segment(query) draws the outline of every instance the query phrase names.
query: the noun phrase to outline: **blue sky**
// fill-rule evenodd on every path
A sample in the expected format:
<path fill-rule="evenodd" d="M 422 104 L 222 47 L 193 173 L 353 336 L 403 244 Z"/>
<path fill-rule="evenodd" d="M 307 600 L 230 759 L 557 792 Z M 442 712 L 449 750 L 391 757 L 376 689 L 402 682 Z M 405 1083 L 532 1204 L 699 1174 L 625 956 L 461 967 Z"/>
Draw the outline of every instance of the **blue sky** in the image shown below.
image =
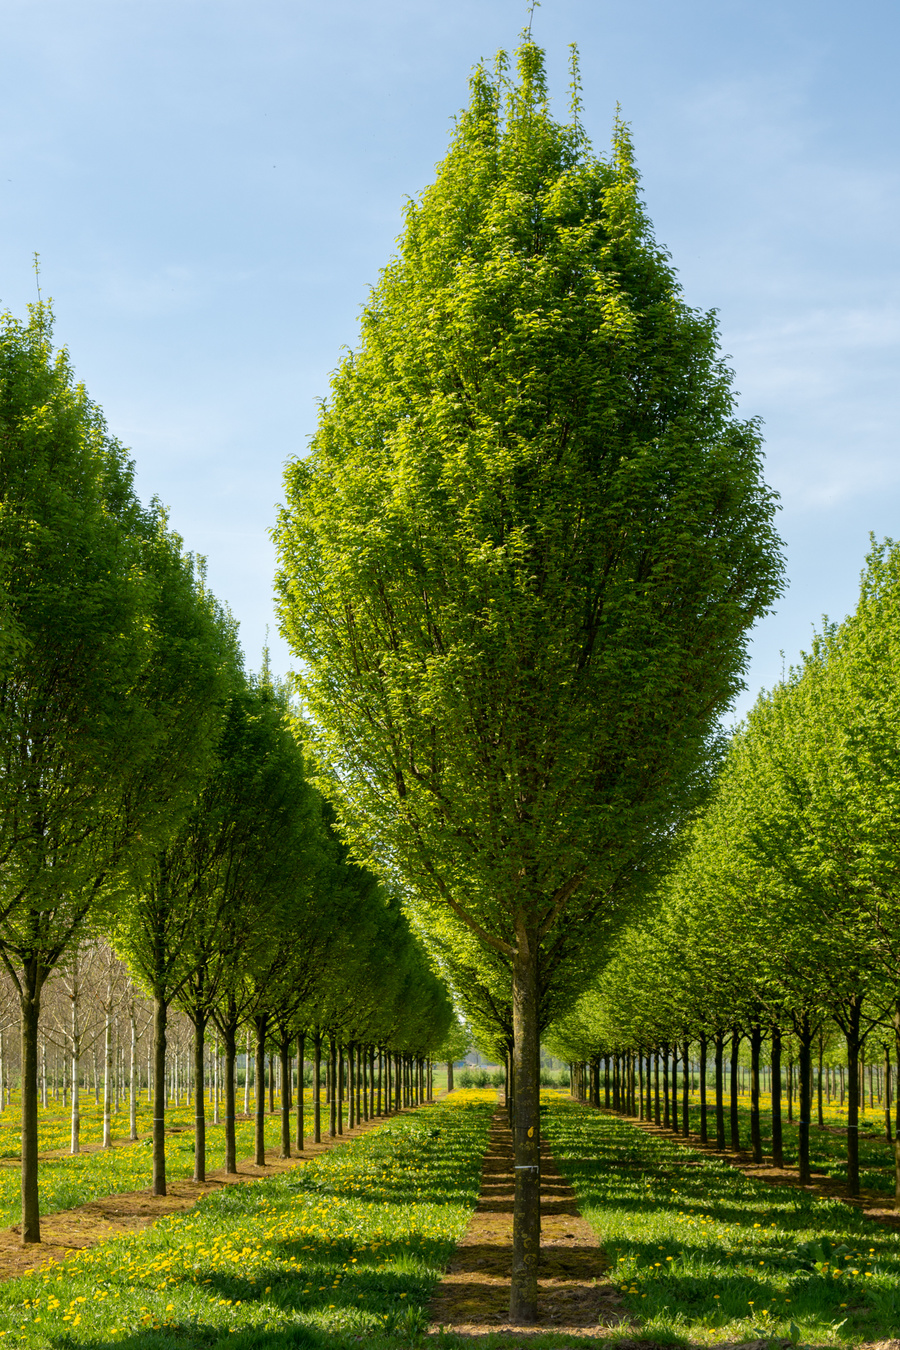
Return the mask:
<path fill-rule="evenodd" d="M 249 661 L 256 667 L 268 624 L 276 669 L 290 666 L 271 613 L 273 554 L 269 540 L 285 458 L 304 451 L 341 348 L 355 342 L 359 308 L 400 231 L 402 203 L 431 180 L 475 61 L 515 45 L 527 11 L 521 0 L 411 0 L 391 2 L 276 0 L 4 0 L 0 57 L 0 306 L 21 315 L 35 294 L 32 253 L 41 254 L 42 287 L 55 301 L 58 337 L 114 432 L 136 455 L 140 493 L 161 496 L 189 547 L 208 556 L 211 584 L 238 616 Z M 895 3 L 788 0 L 542 0 L 533 35 L 545 47 L 560 116 L 566 111 L 567 43 L 580 44 L 586 126 L 597 148 L 606 147 L 617 101 L 632 125 L 648 208 L 660 242 L 670 249 L 690 304 L 716 308 L 745 413 L 765 419 L 768 479 L 780 491 L 791 589 L 754 634 L 745 707 L 804 647 L 823 612 L 839 618 L 853 606 L 869 533 L 900 535 L 900 297 L 897 61 L 900 13 Z"/>

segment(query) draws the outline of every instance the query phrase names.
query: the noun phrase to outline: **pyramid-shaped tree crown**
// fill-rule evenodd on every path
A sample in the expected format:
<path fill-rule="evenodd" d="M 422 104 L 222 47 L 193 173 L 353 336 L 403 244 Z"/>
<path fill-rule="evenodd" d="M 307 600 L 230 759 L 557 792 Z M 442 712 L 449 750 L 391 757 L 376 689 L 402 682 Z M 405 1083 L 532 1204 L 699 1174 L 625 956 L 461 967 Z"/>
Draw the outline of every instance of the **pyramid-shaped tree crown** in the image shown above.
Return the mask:
<path fill-rule="evenodd" d="M 407 396 L 428 399 L 456 391 L 495 428 L 500 397 L 506 434 L 555 440 L 561 430 L 600 451 L 599 433 L 610 451 L 619 448 L 610 409 L 634 403 L 635 364 L 647 386 L 647 345 L 661 328 L 669 337 L 666 363 L 654 352 L 655 383 L 672 383 L 686 359 L 694 382 L 700 361 L 707 382 L 718 386 L 718 413 L 729 411 L 727 374 L 715 369 L 715 330 L 710 316 L 697 316 L 684 306 L 664 254 L 655 246 L 642 204 L 627 127 L 617 120 L 609 162 L 595 157 L 577 120 L 577 98 L 570 124 L 557 124 L 550 116 L 542 51 L 530 42 L 518 51 L 518 84 L 511 81 L 501 54 L 493 80 L 481 66 L 472 75 L 470 105 L 460 116 L 448 154 L 439 166 L 436 181 L 409 205 L 397 260 L 383 273 L 363 320 L 363 348 L 393 365 Z M 634 426 L 635 406 L 628 431 L 658 432 L 656 400 L 648 389 L 653 406 L 650 425 Z"/>
<path fill-rule="evenodd" d="M 618 123 L 609 161 L 593 156 L 576 117 L 561 126 L 549 114 L 542 53 L 528 41 L 518 52 L 518 79 L 475 71 L 471 97 L 433 184 L 409 205 L 397 256 L 382 273 L 364 311 L 360 344 L 337 369 L 308 458 L 290 463 L 278 529 L 282 628 L 303 668 L 298 678 L 326 787 L 357 850 L 396 875 L 432 931 L 438 906 L 447 924 L 462 923 L 511 970 L 516 1187 L 511 1318 L 533 1320 L 537 1285 L 538 1053 L 540 1010 L 579 993 L 601 947 L 657 863 L 704 774 L 710 735 L 741 680 L 747 630 L 779 590 L 781 569 L 772 495 L 762 482 L 758 428 L 734 418 L 730 374 L 718 355 L 714 318 L 689 309 L 643 212 L 627 131 Z"/>
<path fill-rule="evenodd" d="M 516 80 L 501 55 L 492 76 L 479 67 L 436 180 L 409 204 L 397 255 L 383 271 L 363 312 L 360 345 L 338 367 L 308 460 L 288 469 L 295 540 L 302 521 L 331 519 L 326 542 L 317 526 L 290 562 L 295 595 L 309 579 L 322 602 L 321 579 L 312 581 L 311 566 L 352 589 L 419 574 L 431 592 L 431 619 L 439 593 L 448 601 L 443 639 L 458 619 L 477 648 L 529 626 L 542 666 L 550 632 L 576 664 L 582 685 L 592 659 L 611 641 L 642 652 L 633 697 L 688 709 L 692 679 L 670 645 L 685 639 L 708 661 L 694 713 L 723 708 L 740 682 L 744 631 L 778 589 L 780 572 L 770 495 L 761 480 L 758 428 L 734 419 L 731 374 L 719 356 L 714 316 L 689 309 L 644 211 L 628 130 L 617 118 L 610 158 L 594 155 L 578 119 L 577 68 L 571 120 L 561 125 L 550 116 L 542 51 L 527 41 L 518 50 Z M 308 627 L 292 636 L 299 653 L 314 638 Z M 514 594 L 516 612 L 500 617 Z"/>

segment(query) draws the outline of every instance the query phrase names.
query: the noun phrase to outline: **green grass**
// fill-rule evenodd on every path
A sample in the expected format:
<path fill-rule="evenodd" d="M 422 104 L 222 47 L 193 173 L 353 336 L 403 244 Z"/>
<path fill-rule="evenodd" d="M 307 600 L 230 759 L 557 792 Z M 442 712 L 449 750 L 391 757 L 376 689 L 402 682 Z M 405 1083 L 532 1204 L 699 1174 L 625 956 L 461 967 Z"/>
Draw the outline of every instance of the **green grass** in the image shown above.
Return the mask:
<path fill-rule="evenodd" d="M 885 1139 L 883 1110 L 876 1107 L 859 1116 L 859 1163 L 861 1188 L 893 1197 L 895 1187 L 892 1145 Z M 813 1124 L 810 1130 L 810 1162 L 813 1169 L 839 1181 L 847 1181 L 846 1142 L 847 1111 L 834 1106 L 824 1109 L 825 1128 L 817 1127 L 817 1106 L 813 1103 Z M 795 1103 L 795 1122 L 787 1123 L 786 1102 L 783 1108 L 783 1152 L 786 1166 L 798 1166 L 798 1128 L 796 1122 L 800 1112 Z M 771 1116 L 768 1110 L 769 1096 L 764 1094 L 761 1098 L 761 1135 L 764 1154 L 771 1157 Z M 739 1127 L 742 1147 L 750 1149 L 750 1121 L 749 1098 L 744 1095 L 739 1101 Z M 699 1137 L 700 1125 L 699 1096 L 691 1098 L 690 1123 L 692 1132 Z M 710 1093 L 708 1099 L 708 1131 L 713 1142 L 715 1137 L 714 1094 Z M 730 1141 L 729 1102 L 726 1098 L 726 1144 Z M 679 1099 L 679 1121 L 682 1103 Z"/>
<path fill-rule="evenodd" d="M 57 1158 L 42 1159 L 39 1163 L 39 1190 L 41 1213 L 48 1214 L 80 1205 L 102 1197 L 146 1188 L 152 1183 L 152 1159 L 151 1144 L 148 1138 L 136 1144 Z M 191 1177 L 194 1165 L 193 1108 L 181 1106 L 166 1114 L 169 1125 L 185 1132 L 166 1135 L 166 1177 L 171 1181 Z M 17 1222 L 21 1218 L 20 1166 L 5 1166 L 0 1169 L 0 1228 Z M 224 1125 L 213 1126 L 211 1110 L 207 1124 L 207 1169 L 211 1171 L 224 1165 Z M 237 1156 L 239 1161 L 254 1154 L 255 1125 L 253 1121 L 237 1120 L 236 1125 Z M 265 1116 L 266 1148 L 280 1146 L 281 1134 L 280 1113 Z M 306 1138 L 312 1138 L 311 1094 L 307 1093 L 306 1112 Z M 139 1128 L 149 1128 L 149 1119 L 139 1120 Z M 44 1137 L 51 1127 L 46 1124 Z"/>
<path fill-rule="evenodd" d="M 39 1110 L 38 1129 L 38 1149 L 41 1154 L 58 1150 L 68 1153 L 70 1142 L 70 1111 L 51 1101 L 46 1110 Z M 21 1156 L 21 1107 L 16 1099 L 0 1113 L 0 1158 L 14 1160 Z M 103 1111 L 94 1102 L 83 1099 L 81 1109 L 80 1142 L 82 1146 L 101 1143 L 103 1135 Z M 180 1102 L 170 1104 L 166 1112 L 167 1128 L 194 1129 L 195 1105 Z M 127 1103 L 122 1103 L 119 1111 L 111 1114 L 111 1131 L 114 1142 L 129 1138 L 130 1124 Z M 137 1105 L 136 1120 L 138 1136 L 148 1135 L 152 1129 L 153 1107 L 143 1099 Z M 307 1087 L 304 1098 L 308 1125 L 311 1133 L 313 1091 Z M 211 1100 L 206 1098 L 206 1117 L 208 1134 L 220 1127 L 213 1126 L 214 1109 Z M 345 1125 L 347 1120 L 347 1103 L 343 1106 Z M 276 1110 L 280 1110 L 276 1094 Z M 251 1112 L 255 1109 L 251 1096 Z"/>
<path fill-rule="evenodd" d="M 494 1093 L 461 1093 L 448 1102 L 422 1107 L 274 1178 L 212 1192 L 188 1212 L 166 1218 L 146 1232 L 109 1241 L 64 1263 L 0 1285 L 0 1338 L 26 1347 L 122 1346 L 132 1350 L 204 1347 L 348 1346 L 414 1336 L 425 1326 L 425 1308 L 435 1283 L 476 1202 L 489 1121 L 496 1103 Z"/>
<path fill-rule="evenodd" d="M 647 1133 L 622 1120 L 547 1093 L 544 1127 L 559 1168 L 574 1187 L 581 1211 L 603 1243 L 628 1311 L 643 1323 L 638 1339 L 700 1345 L 780 1336 L 804 1345 L 855 1345 L 895 1333 L 900 1323 L 900 1254 L 895 1234 L 870 1222 L 840 1201 L 819 1199 L 789 1187 L 772 1187 L 744 1176 L 724 1162 Z"/>

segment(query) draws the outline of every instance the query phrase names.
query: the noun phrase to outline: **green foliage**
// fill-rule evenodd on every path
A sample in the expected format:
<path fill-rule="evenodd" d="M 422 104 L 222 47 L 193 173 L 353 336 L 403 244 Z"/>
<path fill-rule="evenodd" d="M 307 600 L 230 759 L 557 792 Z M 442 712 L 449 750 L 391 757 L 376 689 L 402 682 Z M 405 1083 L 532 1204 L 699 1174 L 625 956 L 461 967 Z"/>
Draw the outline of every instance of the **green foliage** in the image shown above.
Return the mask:
<path fill-rule="evenodd" d="M 340 363 L 308 458 L 290 463 L 278 529 L 282 627 L 303 668 L 298 678 L 325 785 L 358 852 L 398 874 L 422 903 L 446 904 L 490 945 L 508 954 L 521 945 L 521 925 L 538 931 L 544 983 L 565 966 L 569 982 L 585 979 L 590 960 L 697 786 L 714 719 L 739 687 L 745 631 L 781 584 L 770 494 L 761 482 L 758 429 L 734 419 L 730 376 L 717 352 L 714 320 L 687 307 L 642 210 L 628 131 L 619 123 L 609 161 L 595 158 L 577 126 L 560 126 L 549 116 L 541 52 L 526 42 L 518 53 L 519 83 L 475 72 L 471 98 L 433 185 L 410 204 L 397 258 L 386 267 L 364 310 L 359 348 Z M 568 919 L 596 918 L 567 940 Z"/>

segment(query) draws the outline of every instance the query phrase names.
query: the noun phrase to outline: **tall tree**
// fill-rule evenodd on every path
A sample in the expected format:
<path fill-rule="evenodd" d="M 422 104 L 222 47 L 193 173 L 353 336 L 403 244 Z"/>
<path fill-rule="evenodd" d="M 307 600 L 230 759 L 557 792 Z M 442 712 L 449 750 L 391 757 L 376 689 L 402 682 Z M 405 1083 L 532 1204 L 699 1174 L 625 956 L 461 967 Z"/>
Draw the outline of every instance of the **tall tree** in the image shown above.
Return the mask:
<path fill-rule="evenodd" d="M 589 945 L 593 920 L 625 903 L 696 786 L 715 720 L 740 686 L 746 630 L 779 591 L 781 568 L 756 424 L 735 421 L 730 375 L 718 354 L 714 316 L 688 309 L 642 208 L 628 132 L 617 123 L 610 160 L 595 158 L 578 123 L 577 100 L 568 126 L 550 118 L 542 52 L 527 40 L 518 50 L 518 82 L 475 70 L 471 96 L 434 184 L 409 205 L 398 257 L 385 269 L 363 313 L 360 344 L 339 366 L 308 458 L 291 462 L 277 532 L 282 630 L 302 664 L 299 682 L 343 828 L 377 865 L 397 868 L 419 907 L 446 906 L 511 968 L 514 1042 L 516 1184 L 510 1314 L 516 1322 L 535 1319 L 539 1249 L 539 1013 L 542 971 L 552 969 L 556 944 L 573 923 Z"/>
<path fill-rule="evenodd" d="M 16 985 L 21 1003 L 23 1116 L 22 1241 L 29 1244 L 40 1239 L 37 1179 L 37 1030 L 43 984 L 68 948 L 80 939 L 98 901 L 113 894 L 126 861 L 136 848 L 149 846 L 170 828 L 203 743 L 208 704 L 218 669 L 206 638 L 220 619 L 191 558 L 184 556 L 159 507 L 143 510 L 132 491 L 132 466 L 81 387 L 75 384 L 65 352 L 52 353 L 50 311 L 36 305 L 26 326 L 6 315 L 0 323 L 0 608 L 9 639 L 3 639 L 0 675 L 0 954 Z"/>

